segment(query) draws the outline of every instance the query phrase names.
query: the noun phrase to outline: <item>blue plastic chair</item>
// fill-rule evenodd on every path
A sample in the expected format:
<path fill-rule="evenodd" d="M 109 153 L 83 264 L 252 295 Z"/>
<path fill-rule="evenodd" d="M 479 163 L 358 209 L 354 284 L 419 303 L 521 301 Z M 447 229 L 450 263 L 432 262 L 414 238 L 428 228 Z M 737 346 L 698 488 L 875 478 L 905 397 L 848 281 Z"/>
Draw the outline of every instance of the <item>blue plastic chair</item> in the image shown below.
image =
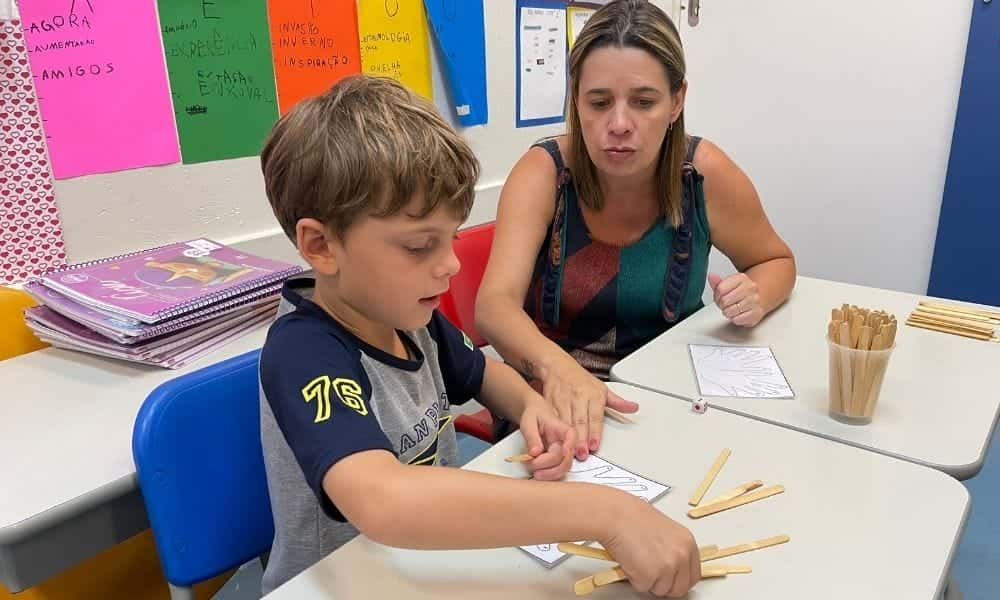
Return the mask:
<path fill-rule="evenodd" d="M 173 599 L 194 599 L 191 586 L 269 552 L 274 530 L 260 438 L 258 368 L 259 349 L 167 381 L 151 392 L 138 413 L 133 432 L 133 456 L 156 545 Z"/>

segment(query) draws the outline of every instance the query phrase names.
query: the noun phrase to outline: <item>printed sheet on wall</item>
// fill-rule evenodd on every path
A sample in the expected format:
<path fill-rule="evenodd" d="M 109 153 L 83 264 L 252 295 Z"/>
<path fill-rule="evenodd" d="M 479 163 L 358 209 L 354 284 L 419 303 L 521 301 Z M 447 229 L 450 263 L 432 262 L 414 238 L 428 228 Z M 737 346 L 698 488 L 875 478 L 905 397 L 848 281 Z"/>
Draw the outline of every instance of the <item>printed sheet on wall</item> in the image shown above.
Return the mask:
<path fill-rule="evenodd" d="M 517 128 L 563 122 L 564 118 L 567 79 L 566 75 L 567 13 L 565 2 L 554 2 L 546 0 L 518 0 L 516 17 L 517 37 L 516 47 L 517 91 Z"/>

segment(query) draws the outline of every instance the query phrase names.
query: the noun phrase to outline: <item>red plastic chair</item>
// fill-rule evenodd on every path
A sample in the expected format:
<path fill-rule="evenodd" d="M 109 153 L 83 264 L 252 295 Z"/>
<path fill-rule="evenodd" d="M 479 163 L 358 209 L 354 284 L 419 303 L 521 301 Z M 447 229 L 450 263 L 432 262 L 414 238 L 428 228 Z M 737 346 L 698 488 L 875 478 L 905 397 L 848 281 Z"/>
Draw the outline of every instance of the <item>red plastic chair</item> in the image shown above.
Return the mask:
<path fill-rule="evenodd" d="M 488 343 L 476 328 L 474 314 L 476 295 L 486 267 L 494 235 L 494 223 L 490 222 L 460 231 L 454 244 L 456 254 L 461 264 L 460 272 L 451 279 L 449 292 L 443 296 L 440 310 L 451 323 L 465 332 L 477 346 L 483 346 Z M 459 416 L 455 421 L 456 431 L 471 435 L 491 444 L 494 442 L 492 417 L 486 408 L 476 413 Z"/>

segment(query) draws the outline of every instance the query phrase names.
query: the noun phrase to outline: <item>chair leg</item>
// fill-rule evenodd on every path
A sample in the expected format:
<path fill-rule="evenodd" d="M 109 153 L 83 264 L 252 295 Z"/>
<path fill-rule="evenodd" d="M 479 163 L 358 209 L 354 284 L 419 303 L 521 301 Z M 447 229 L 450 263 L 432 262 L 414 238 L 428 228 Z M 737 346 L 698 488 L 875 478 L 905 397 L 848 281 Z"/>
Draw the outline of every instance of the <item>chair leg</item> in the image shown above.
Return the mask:
<path fill-rule="evenodd" d="M 192 587 L 183 587 L 168 583 L 171 600 L 196 600 L 196 596 Z"/>

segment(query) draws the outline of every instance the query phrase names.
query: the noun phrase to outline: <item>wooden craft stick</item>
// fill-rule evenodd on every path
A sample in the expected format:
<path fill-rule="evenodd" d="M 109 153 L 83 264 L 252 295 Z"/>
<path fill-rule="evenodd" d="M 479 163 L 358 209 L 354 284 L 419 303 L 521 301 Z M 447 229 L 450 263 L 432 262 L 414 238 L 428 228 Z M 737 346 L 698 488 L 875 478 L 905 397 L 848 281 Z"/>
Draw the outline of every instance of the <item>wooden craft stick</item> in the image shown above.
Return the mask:
<path fill-rule="evenodd" d="M 840 404 L 844 412 L 848 411 L 850 407 L 850 395 L 852 391 L 852 381 L 853 373 L 851 357 L 849 353 L 845 351 L 840 351 L 841 369 L 841 400 Z M 840 326 L 840 344 L 846 348 L 850 348 L 850 335 L 848 323 L 844 322 Z"/>
<path fill-rule="evenodd" d="M 864 394 L 858 413 L 851 415 L 862 417 L 871 416 L 881 383 L 881 379 L 887 366 L 887 358 L 882 356 L 871 356 L 869 360 L 869 367 L 865 375 Z M 888 348 L 888 329 L 886 332 L 876 335 L 872 341 L 871 351 L 881 351 Z"/>
<path fill-rule="evenodd" d="M 853 374 L 853 387 L 851 395 L 851 406 L 848 410 L 848 414 L 854 415 L 863 411 L 867 396 L 868 389 L 865 386 L 867 380 L 866 375 L 869 360 L 867 353 L 871 349 L 872 333 L 872 329 L 867 326 L 863 326 L 861 332 L 858 349 L 866 351 L 856 358 L 854 366 L 857 370 Z"/>
<path fill-rule="evenodd" d="M 626 581 L 627 577 L 623 569 L 619 566 L 614 567 L 597 573 L 592 576 L 596 587 L 599 587 L 621 581 Z"/>
<path fill-rule="evenodd" d="M 785 534 L 775 536 L 759 540 L 752 542 L 729 547 L 721 548 L 714 553 L 702 558 L 703 561 L 710 561 L 734 555 L 753 551 L 789 542 L 791 538 Z"/>
<path fill-rule="evenodd" d="M 993 324 L 986 321 L 981 321 L 964 317 L 953 316 L 923 311 L 919 309 L 910 314 L 910 318 L 918 318 L 933 321 L 939 321 L 945 323 L 959 325 L 965 327 L 987 330 L 991 333 L 994 328 Z"/>
<path fill-rule="evenodd" d="M 589 585 L 582 583 L 588 578 L 596 588 L 614 583 L 628 580 L 627 576 L 624 571 L 620 566 L 618 566 L 602 571 L 591 576 L 580 580 L 574 586 L 574 591 L 579 595 L 585 595 L 591 593 L 594 589 L 589 589 Z M 702 566 L 701 578 L 724 577 L 729 574 L 735 574 L 752 573 L 752 568 L 748 565 L 712 565 L 710 566 Z M 580 593 L 577 586 L 587 590 L 585 593 Z"/>
<path fill-rule="evenodd" d="M 832 408 L 838 412 L 842 412 L 841 400 L 842 396 L 841 387 L 841 369 L 840 350 L 832 346 L 829 351 L 829 391 Z M 836 324 L 831 323 L 831 331 L 829 339 L 836 346 L 837 334 L 832 332 Z"/>
<path fill-rule="evenodd" d="M 557 549 L 561 552 L 567 554 L 614 562 L 616 561 L 607 551 L 601 548 L 572 543 L 563 542 L 557 545 Z M 700 560 L 707 560 L 705 556 L 713 556 L 720 548 L 716 545 L 707 545 L 699 547 L 699 554 Z"/>
<path fill-rule="evenodd" d="M 939 332 L 948 333 L 974 339 L 985 341 L 1000 341 L 988 335 L 971 332 L 955 328 L 935 325 L 919 321 L 908 319 L 905 323 L 910 326 Z"/>
<path fill-rule="evenodd" d="M 532 455 L 526 453 L 524 454 L 520 454 L 507 457 L 505 461 L 509 463 L 522 463 L 530 461 L 534 458 Z"/>
<path fill-rule="evenodd" d="M 591 593 L 595 590 L 594 576 L 588 576 L 577 581 L 574 585 L 574 591 L 577 596 L 589 595 Z"/>
<path fill-rule="evenodd" d="M 622 413 L 616 410 L 609 407 L 605 407 L 604 412 L 606 416 L 615 421 L 619 423 L 626 424 L 635 424 L 635 421 L 631 419 Z"/>
<path fill-rule="evenodd" d="M 926 306 L 956 312 L 963 312 L 984 315 L 1000 319 L 1000 310 L 996 310 L 957 304 L 932 301 L 927 300 L 923 300 L 918 303 L 922 306 Z"/>
<path fill-rule="evenodd" d="M 557 549 L 561 552 L 567 554 L 615 562 L 615 559 L 604 549 L 572 543 L 565 542 L 557 544 Z"/>
<path fill-rule="evenodd" d="M 987 339 L 993 336 L 993 330 L 983 330 L 971 328 L 935 321 L 920 319 L 911 317 L 907 322 L 908 324 L 927 325 L 932 327 L 936 327 L 948 330 L 949 333 L 966 333 L 975 336 L 985 336 Z"/>
<path fill-rule="evenodd" d="M 716 459 L 700 484 L 690 498 L 688 503 L 692 506 L 697 506 L 727 460 L 731 453 L 731 449 L 725 448 Z"/>
<path fill-rule="evenodd" d="M 975 333 L 990 335 L 994 334 L 994 326 L 987 324 L 980 325 L 974 322 L 966 321 L 959 319 L 951 319 L 939 317 L 928 317 L 919 313 L 914 313 L 910 315 L 909 320 L 920 321 L 928 324 L 965 330 Z"/>
<path fill-rule="evenodd" d="M 964 320 L 979 322 L 985 324 L 1000 324 L 1000 318 L 992 317 L 980 314 L 972 313 L 959 312 L 927 306 L 920 306 L 913 312 L 917 312 L 947 317 L 960 318 Z"/>
<path fill-rule="evenodd" d="M 929 319 L 923 319 L 911 316 L 907 321 L 912 321 L 924 325 L 930 325 L 936 327 L 940 327 L 951 330 L 960 331 L 964 333 L 969 333 L 977 335 L 984 335 L 987 337 L 993 337 L 993 326 L 986 329 L 981 329 L 974 327 L 967 327 L 963 325 L 957 325 L 953 323 L 946 323 Z"/>
<path fill-rule="evenodd" d="M 706 502 L 706 505 L 713 504 L 726 501 L 763 486 L 762 480 L 755 480 L 740 485 Z"/>
<path fill-rule="evenodd" d="M 688 516 L 695 519 L 710 515 L 727 510 L 753 502 L 784 492 L 784 487 L 780 485 L 774 485 L 754 491 L 720 503 L 708 505 L 708 504 L 694 508 L 688 511 Z"/>

